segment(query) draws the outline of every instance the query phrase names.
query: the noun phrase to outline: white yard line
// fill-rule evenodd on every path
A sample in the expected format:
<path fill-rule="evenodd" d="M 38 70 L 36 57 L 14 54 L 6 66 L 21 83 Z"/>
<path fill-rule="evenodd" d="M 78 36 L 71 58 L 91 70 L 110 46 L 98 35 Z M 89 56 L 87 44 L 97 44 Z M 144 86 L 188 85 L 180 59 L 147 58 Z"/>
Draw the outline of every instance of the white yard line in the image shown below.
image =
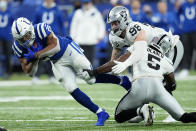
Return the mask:
<path fill-rule="evenodd" d="M 6 81 L 0 81 L 0 87 L 6 87 L 21 86 L 32 86 L 33 84 L 32 85 L 32 80 L 8 80 Z M 45 85 L 50 84 L 49 80 L 38 80 L 40 81 L 36 84 L 39 85 Z M 81 79 L 77 79 L 77 83 L 80 84 L 85 84 L 86 82 L 85 81 Z M 61 84 L 58 82 L 56 82 L 56 84 Z"/>
<path fill-rule="evenodd" d="M 12 97 L 0 97 L 0 102 L 18 102 L 28 100 L 42 100 L 40 101 L 49 100 L 57 100 L 70 101 L 74 101 L 73 97 L 71 96 L 12 96 L 14 97 L 10 96 Z M 92 98 L 92 100 L 101 101 L 108 101 L 117 102 L 121 99 L 117 98 L 95 98 L 97 99 Z M 194 98 L 191 98 L 187 99 L 183 99 L 183 101 L 190 101 L 195 100 Z"/>
<path fill-rule="evenodd" d="M 63 100 L 70 101 L 74 101 L 73 97 L 71 96 L 17 96 L 13 97 L 0 97 L 0 102 L 17 102 L 25 100 Z M 91 100 L 102 101 L 113 101 L 115 102 L 120 100 L 121 99 L 107 98 L 99 98 L 97 99 L 93 99 Z"/>
<path fill-rule="evenodd" d="M 94 122 L 98 120 L 59 120 L 45 119 L 41 119 L 39 120 L 0 120 L 0 122 L 45 122 L 49 121 L 52 122 L 83 122 L 90 121 L 88 122 L 93 121 Z M 154 120 L 154 122 L 162 122 L 162 120 Z M 115 122 L 115 120 L 107 120 L 107 122 L 110 121 L 111 122 Z M 132 124 L 137 124 L 135 123 L 129 123 Z"/>
<path fill-rule="evenodd" d="M 8 81 L 0 81 L 0 87 L 6 87 L 21 86 L 32 86 L 32 81 L 30 80 L 12 80 L 14 81 L 10 80 Z M 178 79 L 176 80 L 187 81 L 192 80 L 196 80 L 196 76 L 189 76 L 187 77 L 182 79 Z M 38 84 L 39 85 L 43 85 L 50 84 L 49 80 L 40 80 Z M 77 79 L 77 83 L 79 84 L 83 84 L 87 82 L 83 81 L 85 80 Z"/>

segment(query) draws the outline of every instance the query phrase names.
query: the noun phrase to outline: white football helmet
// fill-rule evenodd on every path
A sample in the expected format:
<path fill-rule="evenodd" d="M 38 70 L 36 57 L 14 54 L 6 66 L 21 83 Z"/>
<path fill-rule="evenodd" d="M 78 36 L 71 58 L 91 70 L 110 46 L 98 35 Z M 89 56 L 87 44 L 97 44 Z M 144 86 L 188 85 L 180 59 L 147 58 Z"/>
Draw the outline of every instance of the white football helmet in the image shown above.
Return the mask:
<path fill-rule="evenodd" d="M 111 24 L 111 30 L 112 32 L 110 33 L 116 34 L 114 35 L 120 36 L 120 35 L 125 28 L 126 30 L 126 28 L 128 25 L 132 20 L 130 16 L 129 11 L 126 7 L 122 6 L 116 6 L 112 8 L 109 13 L 107 19 L 107 23 Z M 118 25 L 117 26 L 113 26 L 112 23 L 114 22 L 118 22 Z"/>
<path fill-rule="evenodd" d="M 35 39 L 35 35 L 34 28 L 32 24 L 27 18 L 21 17 L 19 18 L 13 22 L 12 27 L 11 29 L 13 38 L 20 44 L 25 47 L 29 47 L 32 46 L 33 43 Z"/>

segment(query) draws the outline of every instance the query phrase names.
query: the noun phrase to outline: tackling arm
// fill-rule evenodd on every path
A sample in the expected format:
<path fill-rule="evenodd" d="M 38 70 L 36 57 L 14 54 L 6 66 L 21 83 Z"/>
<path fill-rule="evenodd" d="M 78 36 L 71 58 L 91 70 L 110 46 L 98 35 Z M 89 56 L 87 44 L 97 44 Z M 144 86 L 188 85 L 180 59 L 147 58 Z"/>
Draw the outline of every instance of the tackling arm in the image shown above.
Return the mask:
<path fill-rule="evenodd" d="M 99 67 L 93 70 L 85 70 L 88 71 L 89 75 L 91 76 L 95 76 L 99 74 L 102 74 L 107 73 L 112 71 L 112 68 L 115 64 L 113 60 L 110 61 Z M 124 62 L 131 54 L 128 50 L 127 52 L 118 58 L 117 61 Z"/>
<path fill-rule="evenodd" d="M 113 47 L 111 59 L 111 61 L 114 60 L 118 59 L 120 56 L 122 51 L 123 50 L 119 49 Z"/>

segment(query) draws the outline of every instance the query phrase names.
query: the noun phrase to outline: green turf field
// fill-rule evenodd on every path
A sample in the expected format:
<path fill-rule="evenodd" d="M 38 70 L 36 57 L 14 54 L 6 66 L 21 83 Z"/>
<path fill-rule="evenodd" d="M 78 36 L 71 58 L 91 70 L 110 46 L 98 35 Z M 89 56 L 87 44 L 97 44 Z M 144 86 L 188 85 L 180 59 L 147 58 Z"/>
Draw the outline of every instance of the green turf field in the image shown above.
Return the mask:
<path fill-rule="evenodd" d="M 107 131 L 111 130 L 116 131 L 139 130 L 185 130 L 185 131 L 196 130 L 196 124 L 184 124 L 179 122 L 166 124 L 161 121 L 168 115 L 160 107 L 154 106 L 156 115 L 155 121 L 153 126 L 149 127 L 145 127 L 144 123 L 134 124 L 126 123 L 120 124 L 115 122 L 113 116 L 115 108 L 119 100 L 123 95 L 126 91 L 119 86 L 110 84 L 98 84 L 90 86 L 91 85 L 82 84 L 78 86 L 92 98 L 95 103 L 104 108 L 108 111 L 110 115 L 110 119 L 106 122 L 104 127 L 95 127 L 94 124 L 96 121 L 96 116 L 73 100 L 69 94 L 59 85 L 50 85 L 14 87 L 0 87 L 0 125 L 6 128 L 10 131 L 34 131 L 38 130 L 55 131 L 59 131 L 80 130 L 84 131 L 88 130 L 90 131 L 94 130 Z M 196 81 L 178 81 L 178 87 L 174 94 L 174 95 L 186 111 L 196 111 Z"/>

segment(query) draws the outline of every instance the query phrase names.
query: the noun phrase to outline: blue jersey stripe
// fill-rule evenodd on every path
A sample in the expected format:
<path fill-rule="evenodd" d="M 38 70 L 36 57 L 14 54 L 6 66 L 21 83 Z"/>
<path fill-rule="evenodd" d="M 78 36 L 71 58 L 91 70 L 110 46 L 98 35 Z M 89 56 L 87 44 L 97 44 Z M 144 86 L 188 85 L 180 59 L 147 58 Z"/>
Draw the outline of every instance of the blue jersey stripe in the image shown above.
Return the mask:
<path fill-rule="evenodd" d="M 79 54 L 83 54 L 83 53 L 80 48 L 76 47 L 73 43 L 72 41 L 70 44 Z"/>
<path fill-rule="evenodd" d="M 12 45 L 12 49 L 13 49 L 15 54 L 19 57 L 21 57 L 21 53 L 19 52 L 18 51 L 14 45 Z"/>
<path fill-rule="evenodd" d="M 82 53 L 83 53 L 83 51 L 80 46 L 73 41 L 71 42 L 73 45 L 74 46 Z"/>
<path fill-rule="evenodd" d="M 77 49 L 79 49 L 83 52 L 81 49 L 81 48 L 78 44 L 73 41 L 72 43 L 77 47 L 79 48 Z"/>
<path fill-rule="evenodd" d="M 39 29 L 42 39 L 44 39 L 44 37 L 41 27 L 42 24 L 37 25 L 39 26 Z"/>

